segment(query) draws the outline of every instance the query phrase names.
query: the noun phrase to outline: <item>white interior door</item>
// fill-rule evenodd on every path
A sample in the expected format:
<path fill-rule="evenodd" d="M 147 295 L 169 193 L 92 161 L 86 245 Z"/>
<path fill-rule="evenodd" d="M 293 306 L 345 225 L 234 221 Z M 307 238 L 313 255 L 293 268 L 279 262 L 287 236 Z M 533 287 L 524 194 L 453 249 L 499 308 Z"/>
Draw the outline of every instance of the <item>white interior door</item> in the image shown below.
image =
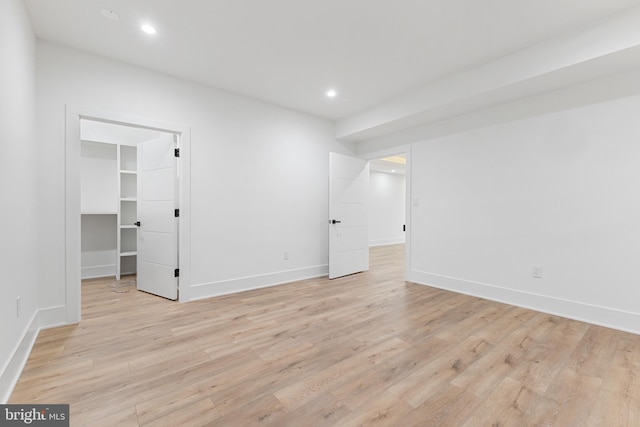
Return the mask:
<path fill-rule="evenodd" d="M 329 239 L 329 278 L 331 279 L 367 270 L 369 266 L 367 196 L 369 181 L 369 163 L 363 159 L 330 152 Z"/>
<path fill-rule="evenodd" d="M 175 135 L 168 135 L 138 144 L 138 194 L 137 213 L 140 224 L 138 243 L 137 266 L 137 286 L 139 290 L 174 300 L 178 299 L 178 279 L 176 273 L 178 266 L 178 218 L 174 217 L 177 206 L 177 164 Z"/>

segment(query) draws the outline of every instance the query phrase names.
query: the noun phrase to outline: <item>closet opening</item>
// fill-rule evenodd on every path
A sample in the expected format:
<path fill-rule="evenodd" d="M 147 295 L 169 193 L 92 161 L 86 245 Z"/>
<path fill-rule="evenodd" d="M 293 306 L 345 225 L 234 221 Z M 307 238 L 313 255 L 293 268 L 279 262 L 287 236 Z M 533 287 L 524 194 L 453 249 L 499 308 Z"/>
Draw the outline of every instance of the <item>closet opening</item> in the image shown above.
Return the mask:
<path fill-rule="evenodd" d="M 178 210 L 178 169 L 177 165 L 178 139 L 176 134 L 132 126 L 80 119 L 80 135 L 81 272 L 81 280 L 112 277 L 116 279 L 110 285 L 117 294 L 137 289 L 170 299 L 176 300 L 178 296 L 177 275 L 173 272 L 178 270 L 178 218 L 175 214 Z"/>
<path fill-rule="evenodd" d="M 47 314 L 52 323 L 67 324 L 78 323 L 81 319 L 82 279 L 107 277 L 131 280 L 134 273 L 136 289 L 182 301 L 189 301 L 189 287 L 178 288 L 180 283 L 190 283 L 190 250 L 188 242 L 190 223 L 190 129 L 186 126 L 117 113 L 99 111 L 66 105 L 65 235 L 65 275 L 66 291 L 65 304 L 51 309 Z M 173 284 L 174 296 L 163 295 L 167 284 Z M 141 288 L 141 281 L 146 277 L 152 288 Z"/>

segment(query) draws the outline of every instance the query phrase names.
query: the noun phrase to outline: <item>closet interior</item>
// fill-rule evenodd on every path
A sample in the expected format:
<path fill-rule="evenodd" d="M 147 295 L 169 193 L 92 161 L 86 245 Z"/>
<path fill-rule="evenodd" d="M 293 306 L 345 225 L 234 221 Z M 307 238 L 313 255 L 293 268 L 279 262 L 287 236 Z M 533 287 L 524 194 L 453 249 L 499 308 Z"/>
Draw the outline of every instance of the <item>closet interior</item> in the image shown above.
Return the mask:
<path fill-rule="evenodd" d="M 137 144 L 157 137 L 158 132 L 150 130 L 82 119 L 81 125 L 81 279 L 115 276 L 118 281 L 122 275 L 136 274 L 138 229 L 137 225 L 138 173 Z"/>

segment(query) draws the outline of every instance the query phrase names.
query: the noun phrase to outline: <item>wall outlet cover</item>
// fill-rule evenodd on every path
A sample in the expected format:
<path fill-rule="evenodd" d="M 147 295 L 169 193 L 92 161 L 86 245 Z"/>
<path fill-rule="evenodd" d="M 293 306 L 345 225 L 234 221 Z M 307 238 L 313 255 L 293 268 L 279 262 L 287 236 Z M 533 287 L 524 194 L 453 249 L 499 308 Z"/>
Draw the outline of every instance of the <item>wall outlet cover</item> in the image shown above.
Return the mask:
<path fill-rule="evenodd" d="M 533 266 L 532 267 L 532 277 L 535 278 L 542 278 L 542 267 L 540 266 L 535 265 Z"/>

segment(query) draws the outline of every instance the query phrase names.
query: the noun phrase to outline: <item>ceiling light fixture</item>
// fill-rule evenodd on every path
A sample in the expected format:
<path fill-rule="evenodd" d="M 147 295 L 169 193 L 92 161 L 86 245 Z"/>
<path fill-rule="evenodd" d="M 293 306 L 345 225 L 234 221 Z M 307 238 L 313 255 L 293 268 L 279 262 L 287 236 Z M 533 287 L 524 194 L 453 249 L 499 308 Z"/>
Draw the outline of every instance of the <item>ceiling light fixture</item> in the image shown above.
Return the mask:
<path fill-rule="evenodd" d="M 115 20 L 119 19 L 119 15 L 115 12 L 112 10 L 103 8 L 99 10 L 100 15 L 106 18 L 113 19 L 111 20 Z"/>
<path fill-rule="evenodd" d="M 330 98 L 335 98 L 337 96 L 337 92 L 333 89 L 331 89 L 326 92 L 326 96 Z"/>
<path fill-rule="evenodd" d="M 151 25 L 149 24 L 144 24 L 140 26 L 141 30 L 147 34 L 148 34 L 152 35 L 157 33 L 156 29 Z"/>

